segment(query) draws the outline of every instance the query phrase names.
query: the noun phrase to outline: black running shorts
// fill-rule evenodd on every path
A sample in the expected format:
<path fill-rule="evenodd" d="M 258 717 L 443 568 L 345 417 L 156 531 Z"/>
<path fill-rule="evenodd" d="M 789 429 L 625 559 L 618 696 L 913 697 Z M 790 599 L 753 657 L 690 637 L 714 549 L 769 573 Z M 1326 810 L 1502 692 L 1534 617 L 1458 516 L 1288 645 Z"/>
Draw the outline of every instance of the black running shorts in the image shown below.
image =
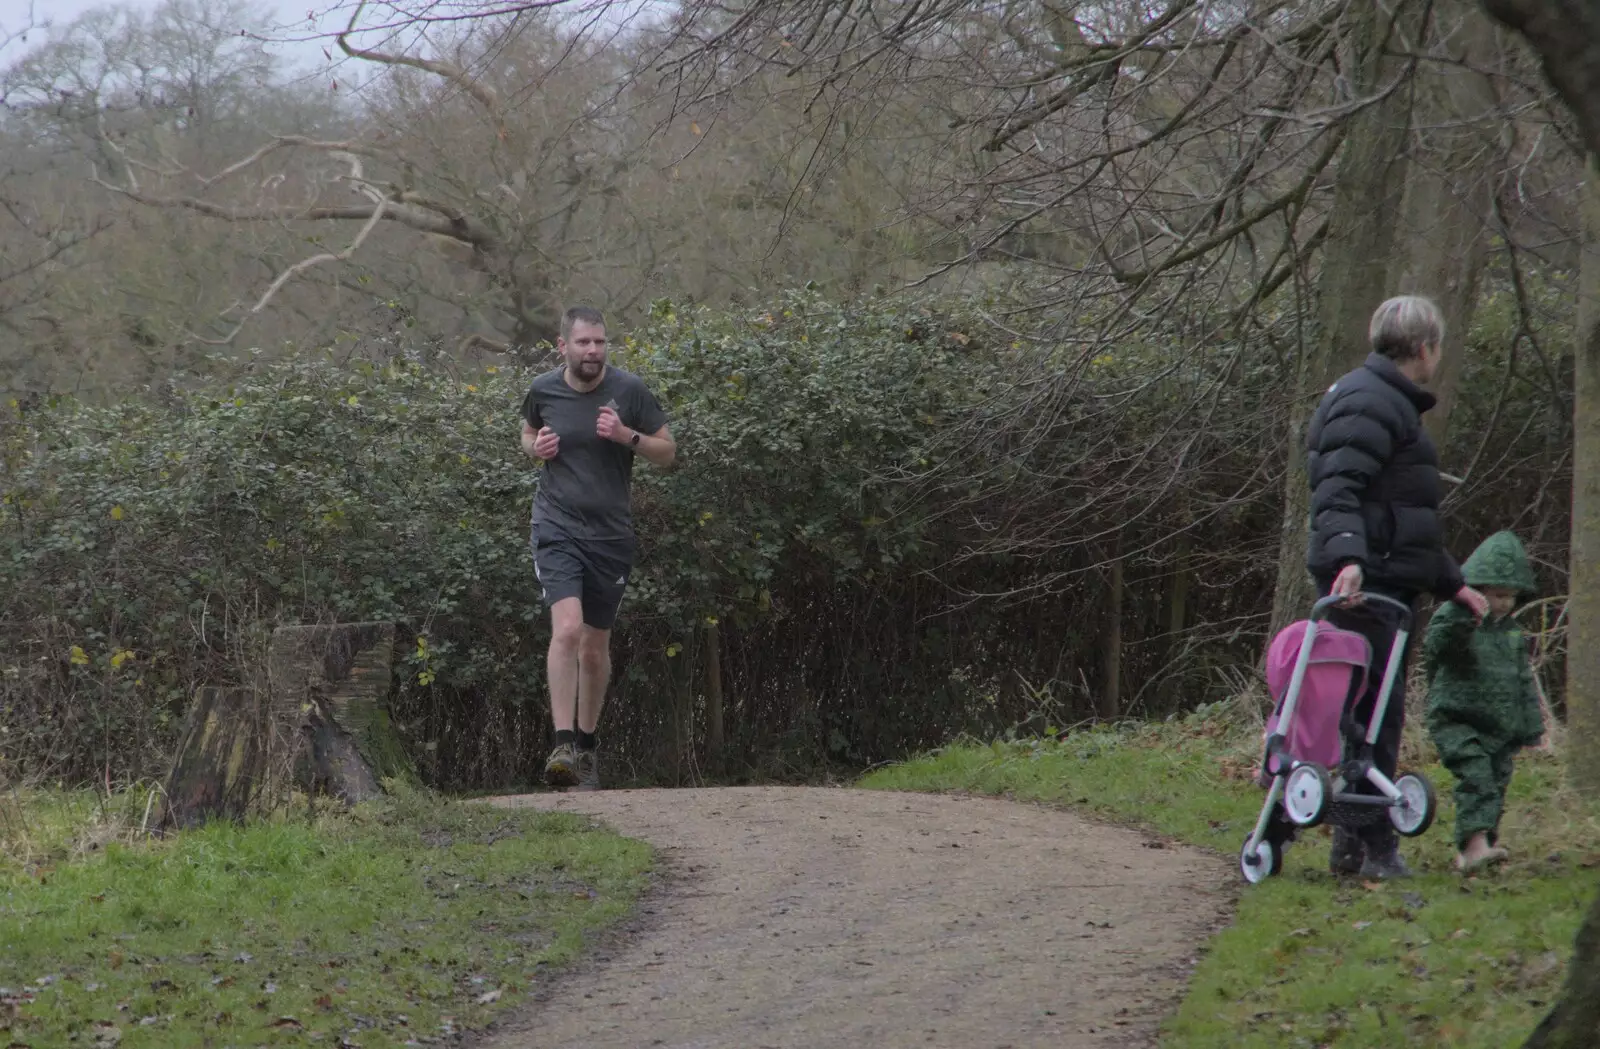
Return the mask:
<path fill-rule="evenodd" d="M 614 624 L 626 587 L 633 560 L 632 544 L 627 542 L 578 540 L 564 534 L 535 528 L 531 536 L 536 575 L 542 588 L 542 600 L 547 607 L 562 599 L 578 597 L 582 604 L 582 619 L 585 625 L 608 631 Z"/>

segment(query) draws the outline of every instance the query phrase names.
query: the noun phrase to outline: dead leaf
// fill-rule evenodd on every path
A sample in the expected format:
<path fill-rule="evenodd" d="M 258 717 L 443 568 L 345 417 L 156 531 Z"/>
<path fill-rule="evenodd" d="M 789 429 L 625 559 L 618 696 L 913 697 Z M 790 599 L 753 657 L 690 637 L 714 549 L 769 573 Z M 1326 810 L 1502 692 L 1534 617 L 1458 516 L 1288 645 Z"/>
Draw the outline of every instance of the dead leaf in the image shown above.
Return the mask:
<path fill-rule="evenodd" d="M 490 1004 L 496 1001 L 501 997 L 502 991 L 499 989 L 495 989 L 486 992 L 478 996 L 476 1000 L 477 1004 L 484 1005 Z"/>
<path fill-rule="evenodd" d="M 1458 940 L 1466 938 L 1469 934 L 1467 930 L 1463 928 L 1459 928 L 1453 932 L 1450 937 L 1453 940 Z"/>
<path fill-rule="evenodd" d="M 281 1016 L 273 1022 L 271 1026 L 279 1029 L 302 1030 L 303 1026 L 298 1019 L 292 1016 Z"/>
<path fill-rule="evenodd" d="M 120 1042 L 122 1035 L 121 1029 L 108 1021 L 96 1021 L 92 1027 L 94 1043 L 97 1047 L 113 1046 Z"/>
<path fill-rule="evenodd" d="M 326 1010 L 331 1009 L 332 1005 L 331 995 L 324 994 L 314 999 L 313 1005 L 322 1010 Z"/>
<path fill-rule="evenodd" d="M 124 955 L 119 950 L 112 950 L 108 957 L 108 963 L 113 970 L 120 968 L 124 962 Z"/>
<path fill-rule="evenodd" d="M 1353 923 L 1352 928 L 1356 930 L 1362 930 L 1370 927 L 1373 923 L 1370 921 L 1360 921 Z"/>

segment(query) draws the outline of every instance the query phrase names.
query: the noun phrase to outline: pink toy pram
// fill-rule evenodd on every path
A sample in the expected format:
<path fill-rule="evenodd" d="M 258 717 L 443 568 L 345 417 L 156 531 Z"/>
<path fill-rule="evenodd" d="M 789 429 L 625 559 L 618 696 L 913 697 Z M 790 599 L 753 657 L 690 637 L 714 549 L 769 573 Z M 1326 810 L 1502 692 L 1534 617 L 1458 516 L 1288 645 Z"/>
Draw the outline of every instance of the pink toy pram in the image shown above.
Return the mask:
<path fill-rule="evenodd" d="M 1419 774 L 1402 773 L 1392 781 L 1374 766 L 1374 747 L 1394 685 L 1402 667 L 1412 619 L 1410 606 L 1383 595 L 1368 593 L 1363 600 L 1399 610 L 1401 619 L 1369 725 L 1356 725 L 1347 715 L 1367 686 L 1372 646 L 1364 635 L 1323 623 L 1327 614 L 1343 600 L 1333 596 L 1317 601 L 1309 618 L 1287 626 L 1272 640 L 1267 657 L 1267 682 L 1277 705 L 1266 726 L 1262 764 L 1257 782 L 1269 790 L 1256 825 L 1241 849 L 1240 870 L 1247 882 L 1257 883 L 1281 870 L 1283 851 L 1298 829 L 1324 823 L 1355 828 L 1388 818 L 1403 836 L 1421 835 L 1432 822 L 1436 802 L 1431 784 Z M 1348 787 L 1364 780 L 1377 789 L 1377 794 L 1351 792 Z"/>
<path fill-rule="evenodd" d="M 1366 688 L 1372 646 L 1364 635 L 1329 625 L 1316 627 L 1307 619 L 1286 626 L 1272 641 L 1267 655 L 1266 674 L 1269 691 L 1277 703 L 1263 733 L 1263 744 L 1278 730 L 1294 671 L 1307 634 L 1315 630 L 1293 721 L 1284 732 L 1286 751 L 1268 752 L 1257 781 L 1266 788 L 1274 776 L 1289 772 L 1293 756 L 1303 761 L 1315 761 L 1330 769 L 1337 768 L 1342 758 L 1341 718 L 1348 705 Z"/>

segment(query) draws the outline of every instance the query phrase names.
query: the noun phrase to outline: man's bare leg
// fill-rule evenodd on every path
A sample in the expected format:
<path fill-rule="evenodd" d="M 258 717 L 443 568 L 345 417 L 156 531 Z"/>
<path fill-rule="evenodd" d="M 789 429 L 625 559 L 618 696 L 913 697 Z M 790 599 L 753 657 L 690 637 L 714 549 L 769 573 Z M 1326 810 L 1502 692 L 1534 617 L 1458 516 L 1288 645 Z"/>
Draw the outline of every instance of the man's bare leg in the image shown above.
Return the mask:
<path fill-rule="evenodd" d="M 552 632 L 547 661 L 547 674 L 553 723 L 556 730 L 571 730 L 574 726 L 579 686 L 578 666 L 580 642 L 583 631 L 581 601 L 577 596 L 555 601 L 551 608 Z"/>
<path fill-rule="evenodd" d="M 580 597 L 569 597 L 554 602 L 551 607 L 552 635 L 547 658 L 547 676 L 553 725 L 557 733 L 571 733 L 575 726 L 579 688 L 579 652 L 583 627 Z M 576 748 L 570 741 L 557 745 L 547 762 L 545 772 L 547 783 L 552 786 L 570 786 L 576 784 L 578 775 Z"/>
<path fill-rule="evenodd" d="M 578 693 L 577 726 L 582 733 L 595 734 L 609 679 L 611 664 L 609 649 L 610 631 L 583 625 L 578 650 Z"/>

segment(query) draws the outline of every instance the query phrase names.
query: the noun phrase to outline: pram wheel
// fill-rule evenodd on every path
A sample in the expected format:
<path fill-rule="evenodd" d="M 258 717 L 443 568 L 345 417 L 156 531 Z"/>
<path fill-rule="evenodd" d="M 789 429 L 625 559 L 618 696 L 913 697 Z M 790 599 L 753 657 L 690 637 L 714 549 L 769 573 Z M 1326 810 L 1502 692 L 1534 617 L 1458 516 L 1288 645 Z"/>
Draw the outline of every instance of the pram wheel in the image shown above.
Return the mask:
<path fill-rule="evenodd" d="M 1397 804 L 1388 809 L 1389 818 L 1395 829 L 1401 836 L 1414 837 L 1421 835 L 1431 826 L 1436 810 L 1436 795 L 1430 782 L 1423 776 L 1413 773 L 1405 773 L 1393 781 L 1405 802 L 1404 806 Z"/>
<path fill-rule="evenodd" d="M 1247 837 L 1241 849 L 1240 858 L 1240 869 L 1243 877 L 1249 884 L 1257 884 L 1280 872 L 1282 863 L 1282 848 L 1268 839 L 1262 839 L 1252 850 L 1251 839 Z"/>
<path fill-rule="evenodd" d="M 1287 776 L 1282 803 L 1284 811 L 1290 821 L 1300 827 L 1312 827 L 1322 822 L 1326 816 L 1333 793 L 1331 776 L 1323 766 L 1313 761 L 1295 767 Z"/>

